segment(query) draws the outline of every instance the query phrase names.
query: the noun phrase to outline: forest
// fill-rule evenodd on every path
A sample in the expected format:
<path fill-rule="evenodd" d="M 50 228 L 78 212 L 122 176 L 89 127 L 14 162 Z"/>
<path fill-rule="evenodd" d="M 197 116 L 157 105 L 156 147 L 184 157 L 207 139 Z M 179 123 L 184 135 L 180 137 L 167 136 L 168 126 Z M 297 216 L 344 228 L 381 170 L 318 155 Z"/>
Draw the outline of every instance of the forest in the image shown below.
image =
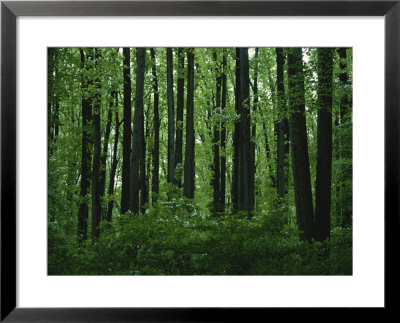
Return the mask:
<path fill-rule="evenodd" d="M 352 48 L 242 48 L 48 48 L 48 275 L 352 275 Z"/>

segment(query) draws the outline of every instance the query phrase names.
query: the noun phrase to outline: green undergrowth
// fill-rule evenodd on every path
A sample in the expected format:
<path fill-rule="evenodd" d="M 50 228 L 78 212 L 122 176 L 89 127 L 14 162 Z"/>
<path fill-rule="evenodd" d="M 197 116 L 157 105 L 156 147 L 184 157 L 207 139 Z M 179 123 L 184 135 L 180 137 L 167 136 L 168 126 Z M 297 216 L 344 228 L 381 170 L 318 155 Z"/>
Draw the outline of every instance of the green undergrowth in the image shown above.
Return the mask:
<path fill-rule="evenodd" d="M 287 223 L 279 212 L 258 212 L 250 221 L 242 214 L 225 214 L 214 217 L 202 215 L 191 202 L 178 198 L 170 201 L 160 203 L 141 215 L 127 214 L 113 218 L 112 225 L 102 221 L 100 238 L 94 243 L 87 241 L 79 244 L 74 236 L 65 234 L 56 223 L 49 223 L 49 247 L 48 251 L 49 275 L 352 275 L 352 236 L 351 229 L 333 228 L 329 242 L 300 242 L 295 225 Z"/>

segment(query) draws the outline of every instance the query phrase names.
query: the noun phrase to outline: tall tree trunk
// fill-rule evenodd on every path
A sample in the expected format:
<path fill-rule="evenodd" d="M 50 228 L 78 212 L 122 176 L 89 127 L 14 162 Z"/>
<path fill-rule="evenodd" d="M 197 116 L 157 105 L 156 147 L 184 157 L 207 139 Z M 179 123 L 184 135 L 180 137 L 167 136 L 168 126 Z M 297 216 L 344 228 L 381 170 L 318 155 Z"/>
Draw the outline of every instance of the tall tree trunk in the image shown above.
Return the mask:
<path fill-rule="evenodd" d="M 313 204 L 311 187 L 310 172 L 308 149 L 306 124 L 305 113 L 305 99 L 304 80 L 302 56 L 302 48 L 290 48 L 288 51 L 288 78 L 289 100 L 289 108 L 290 114 L 289 123 L 291 143 L 292 161 L 296 210 L 298 226 L 300 231 L 300 238 L 306 240 L 311 240 L 313 236 L 313 228 L 314 224 L 313 217 Z"/>
<path fill-rule="evenodd" d="M 215 123 L 213 127 L 213 175 L 212 179 L 213 189 L 213 213 L 219 213 L 220 209 L 219 205 L 220 193 L 220 151 L 219 153 L 220 138 L 219 121 L 213 121 L 217 123 Z M 216 65 L 216 90 L 214 110 L 214 115 L 218 114 L 220 108 L 221 94 L 221 78 L 216 49 L 214 49 L 213 57 Z"/>
<path fill-rule="evenodd" d="M 57 96 L 56 98 L 55 108 L 54 125 L 54 141 L 56 141 L 59 134 L 60 121 L 59 114 L 59 100 Z"/>
<path fill-rule="evenodd" d="M 129 207 L 134 214 L 139 214 L 139 195 L 142 184 L 142 178 L 144 179 L 141 173 L 142 171 L 142 164 L 144 164 L 144 125 L 143 102 L 144 81 L 145 61 L 145 48 L 137 48 L 136 88 L 135 95 L 135 101 L 133 136 L 132 156 L 131 165 L 131 171 L 130 186 L 131 184 Z"/>
<path fill-rule="evenodd" d="M 153 63 L 152 68 L 153 82 L 154 104 L 154 117 L 153 115 L 154 123 L 154 136 L 153 161 L 153 165 L 152 188 L 152 201 L 154 205 L 157 201 L 157 197 L 159 192 L 159 140 L 160 142 L 159 135 L 160 124 L 159 113 L 159 100 L 158 85 L 158 81 L 156 69 L 156 60 L 154 48 L 150 48 L 151 56 Z"/>
<path fill-rule="evenodd" d="M 343 87 L 348 86 L 347 61 L 346 63 L 347 56 L 347 52 L 346 48 L 339 48 L 338 50 L 340 61 L 340 72 L 339 77 L 340 85 Z M 347 95 L 342 95 L 340 99 L 340 119 L 341 123 L 343 123 L 351 121 L 351 117 L 350 119 L 348 114 L 349 110 L 350 102 L 348 95 L 346 94 Z"/>
<path fill-rule="evenodd" d="M 220 206 L 220 211 L 223 212 L 225 211 L 225 206 L 226 184 L 226 129 L 225 125 L 224 118 L 222 118 L 221 125 L 221 169 L 220 192 L 219 200 Z M 221 111 L 222 115 L 226 107 L 227 93 L 227 79 L 226 72 L 227 64 L 226 49 L 223 49 L 222 75 L 222 88 Z"/>
<path fill-rule="evenodd" d="M 340 209 L 342 223 L 342 227 L 347 227 L 351 226 L 352 219 L 352 215 L 351 200 L 352 188 L 345 181 L 345 174 L 352 173 L 352 169 L 346 171 L 345 167 L 341 166 L 340 191 L 341 192 Z M 347 52 L 346 48 L 339 48 L 338 50 L 340 61 L 340 69 L 339 80 L 342 91 L 348 86 L 347 61 Z M 351 125 L 351 115 L 349 114 L 350 108 L 350 102 L 348 94 L 345 92 L 340 99 L 340 125 Z M 351 150 L 345 148 L 346 145 L 352 146 L 352 143 L 340 142 L 340 152 L 339 159 L 351 159 L 352 155 Z M 344 163 L 339 163 L 342 165 Z M 347 205 L 350 204 L 350 207 Z"/>
<path fill-rule="evenodd" d="M 140 164 L 140 208 L 142 213 L 145 213 L 146 208 L 145 207 L 149 200 L 148 191 L 147 178 L 146 155 L 147 151 L 146 142 L 148 135 L 147 131 L 148 127 L 146 123 L 146 130 L 145 127 L 144 116 L 144 112 L 143 110 L 141 123 L 142 140 L 142 144 Z M 144 108 L 144 72 L 143 75 L 143 79 L 141 93 L 141 99 L 142 111 Z M 143 70 L 145 70 L 145 58 L 143 61 Z M 149 119 L 148 112 L 145 119 L 147 120 Z M 144 58 L 146 54 L 146 49 L 144 49 Z"/>
<path fill-rule="evenodd" d="M 86 61 L 84 49 L 80 49 L 81 65 L 82 72 L 81 81 L 81 86 L 82 96 L 81 100 L 82 110 L 82 119 L 81 162 L 81 174 L 80 191 L 81 203 L 79 208 L 78 221 L 78 227 L 77 236 L 79 241 L 87 240 L 88 214 L 89 212 L 87 196 L 90 185 L 91 149 L 90 145 L 91 139 L 91 131 L 90 127 L 91 117 L 91 100 L 88 94 L 88 87 L 90 83 L 87 76 L 85 74 L 85 68 L 89 68 L 90 66 L 86 67 Z"/>
<path fill-rule="evenodd" d="M 148 113 L 146 116 L 146 125 L 144 141 L 145 151 L 145 157 L 148 156 L 147 159 L 147 163 L 145 158 L 145 160 L 144 166 L 145 164 L 145 168 L 144 175 L 145 173 L 143 184 L 144 182 L 143 197 L 143 205 L 142 212 L 144 213 L 146 210 L 144 206 L 149 203 L 150 189 L 150 180 L 152 163 L 151 156 L 152 158 L 151 153 L 152 153 L 148 147 L 147 148 L 147 143 L 151 137 L 150 130 L 148 123 L 150 121 L 150 117 Z M 149 100 L 146 106 L 150 107 L 151 106 L 150 99 Z"/>
<path fill-rule="evenodd" d="M 273 165 L 272 167 L 273 162 L 271 154 L 271 151 L 269 143 L 268 132 L 268 130 L 265 119 L 263 122 L 263 130 L 265 142 L 265 149 L 267 161 L 268 171 L 269 169 L 269 175 L 271 182 L 272 187 L 275 187 L 276 185 L 276 179 L 274 175 Z M 259 109 L 259 110 L 262 115 L 261 109 Z"/>
<path fill-rule="evenodd" d="M 331 191 L 332 150 L 332 85 L 333 63 L 333 50 L 330 48 L 318 48 L 318 117 L 317 140 L 317 155 L 316 178 L 316 197 L 315 220 L 315 240 L 322 241 L 330 237 Z"/>
<path fill-rule="evenodd" d="M 104 198 L 105 193 L 106 175 L 106 166 L 108 146 L 111 129 L 112 118 L 115 95 L 115 92 L 111 91 L 109 105 L 108 114 L 106 128 L 104 136 L 103 146 L 101 155 L 100 166 L 100 199 Z M 102 205 L 102 215 L 101 217 L 104 221 L 106 216 L 105 211 L 105 206 Z"/>
<path fill-rule="evenodd" d="M 265 145 L 267 161 L 268 171 L 269 169 L 269 175 L 271 182 L 271 186 L 273 187 L 277 187 L 277 175 L 276 177 L 277 172 L 275 168 L 273 166 L 277 164 L 276 158 L 273 155 L 271 151 L 269 138 L 268 133 L 268 129 L 267 124 L 265 119 L 264 117 L 263 124 L 263 128 L 265 140 Z M 268 69 L 268 83 L 271 93 L 273 99 L 272 100 L 274 104 L 276 103 L 274 98 L 277 96 L 275 92 L 275 88 L 273 80 L 271 76 L 271 71 L 272 70 Z M 278 121 L 274 120 L 273 131 L 276 136 L 277 136 L 278 131 L 277 122 Z M 259 110 L 262 115 L 262 111 L 260 108 Z"/>
<path fill-rule="evenodd" d="M 285 195 L 287 190 L 286 185 L 287 187 L 287 155 L 289 151 L 289 134 L 288 123 L 286 113 L 287 115 L 284 81 L 284 59 L 283 48 L 276 48 L 277 77 L 277 104 L 279 120 L 278 121 L 277 152 L 277 186 L 278 194 L 279 198 L 283 199 Z"/>
<path fill-rule="evenodd" d="M 116 171 L 118 162 L 117 156 L 118 146 L 119 134 L 119 130 L 120 124 L 118 114 L 118 108 L 117 93 L 115 93 L 115 132 L 114 137 L 113 152 L 112 163 L 110 173 L 108 193 L 108 196 L 112 196 L 114 192 L 115 178 Z M 114 202 L 113 198 L 111 198 L 108 203 L 107 212 L 107 218 L 106 216 L 107 221 L 111 221 L 112 219 L 112 215 Z"/>
<path fill-rule="evenodd" d="M 176 131 L 175 154 L 175 169 L 178 164 L 182 164 L 182 158 L 183 136 L 183 120 L 184 98 L 184 65 L 185 57 L 182 48 L 178 48 L 178 69 L 177 92 L 177 102 Z M 179 175 L 176 179 L 178 185 L 181 186 L 181 170 Z"/>
<path fill-rule="evenodd" d="M 100 186 L 100 169 L 101 149 L 100 120 L 101 99 L 100 88 L 100 79 L 99 81 L 100 70 L 98 66 L 98 60 L 100 56 L 100 53 L 98 49 L 95 49 L 96 82 L 95 87 L 95 93 L 93 97 L 93 121 L 92 125 L 93 137 L 93 153 L 92 176 L 92 242 L 98 238 L 100 234 L 100 230 L 99 226 L 101 217 Z"/>
<path fill-rule="evenodd" d="M 251 193 L 249 197 L 249 202 L 253 209 L 255 202 L 255 194 L 254 196 L 255 185 L 254 181 L 256 168 L 255 170 L 256 145 L 255 143 L 256 137 L 256 122 L 251 127 L 250 151 L 250 157 L 249 180 L 249 185 Z M 258 108 L 258 53 L 260 49 L 256 48 L 254 57 L 255 63 L 254 71 L 253 90 L 254 97 L 252 113 L 254 117 Z"/>
<path fill-rule="evenodd" d="M 175 134 L 174 125 L 174 104 L 173 81 L 173 57 L 172 48 L 167 48 L 166 52 L 167 54 L 167 90 L 168 112 L 168 170 L 167 181 L 171 183 L 174 182 L 174 166 L 175 168 L 174 159 L 174 132 Z"/>
<path fill-rule="evenodd" d="M 58 64 L 57 51 L 53 48 L 49 48 L 48 51 L 49 66 L 48 73 L 48 77 L 49 83 L 51 87 L 51 91 L 49 91 L 48 103 L 49 117 L 48 122 L 49 120 L 48 128 L 49 126 L 49 137 L 50 141 L 49 146 L 50 148 L 50 142 L 54 148 L 59 132 L 59 100 L 57 87 L 58 81 Z M 52 152 L 52 149 L 49 150 Z"/>
<path fill-rule="evenodd" d="M 250 110 L 249 71 L 248 48 L 240 48 L 240 69 L 241 91 L 241 130 L 240 151 L 241 149 L 240 158 L 241 156 L 240 165 L 240 192 L 239 209 L 247 212 L 248 217 L 252 217 L 253 206 L 252 201 L 254 201 L 254 183 L 251 183 L 252 178 L 250 175 L 254 168 L 251 159 L 251 137 Z"/>
<path fill-rule="evenodd" d="M 284 176 L 284 182 L 285 194 L 289 193 L 288 192 L 289 180 L 289 162 L 290 154 L 289 156 L 290 146 L 290 135 L 288 119 L 289 118 L 285 117 L 282 125 L 283 131 L 282 129 L 284 140 L 284 157 L 285 155 L 284 168 L 285 171 Z M 287 107 L 285 104 L 285 108 L 287 109 Z"/>
<path fill-rule="evenodd" d="M 186 120 L 186 140 L 185 153 L 184 176 L 184 196 L 188 198 L 194 198 L 195 182 L 195 146 L 194 123 L 194 49 L 190 48 L 187 52 L 187 67 L 188 71 L 187 78 L 187 87 Z"/>
<path fill-rule="evenodd" d="M 52 150 L 51 146 L 54 138 L 53 127 L 52 121 L 53 105 L 51 101 L 51 99 L 49 96 L 48 101 L 48 146 L 49 154 L 51 154 Z"/>
<path fill-rule="evenodd" d="M 239 119 L 235 123 L 233 142 L 234 149 L 233 158 L 232 198 L 233 210 L 236 211 L 239 209 L 240 183 L 240 157 L 241 125 L 240 117 L 241 115 L 241 82 L 240 75 L 241 77 L 240 68 L 240 49 L 236 47 L 236 65 L 235 72 L 236 76 L 235 87 L 235 112 Z"/>
<path fill-rule="evenodd" d="M 54 141 L 56 141 L 59 134 L 60 119 L 59 116 L 59 104 L 60 106 L 59 100 L 59 96 L 57 92 L 55 94 L 55 106 L 54 125 Z M 57 82 L 58 80 L 58 71 L 57 62 L 58 60 L 57 55 L 57 51 L 54 51 L 54 60 L 55 64 L 54 73 L 54 81 Z"/>
<path fill-rule="evenodd" d="M 335 186 L 335 192 L 336 190 L 335 199 L 335 210 L 336 214 L 337 224 L 342 226 L 343 228 L 342 207 L 342 189 L 343 183 L 341 177 L 343 176 L 339 175 L 336 177 Z M 334 136 L 335 142 L 334 140 L 335 146 L 335 157 L 336 161 L 338 161 L 340 166 L 341 158 L 341 142 L 339 137 L 338 134 L 340 122 L 340 111 L 337 111 L 336 115 L 335 113 L 335 132 L 336 132 Z M 339 170 L 341 170 L 341 168 L 339 165 Z"/>
<path fill-rule="evenodd" d="M 131 85 L 130 62 L 130 48 L 123 48 L 123 53 L 124 57 L 123 66 L 124 92 L 124 116 L 123 120 L 124 124 L 123 133 L 123 149 L 122 172 L 122 182 L 121 203 L 121 207 L 120 211 L 122 215 L 127 212 L 129 208 L 130 192 L 130 179 L 131 145 L 131 120 L 132 116 L 131 105 Z"/>
<path fill-rule="evenodd" d="M 48 150 L 50 155 L 52 151 L 51 146 L 53 139 L 54 134 L 53 131 L 53 120 L 52 116 L 53 110 L 53 104 L 54 90 L 51 88 L 54 87 L 54 70 L 53 66 L 54 62 L 54 53 L 53 55 L 54 49 L 52 48 L 48 48 L 48 60 L 49 64 L 48 71 L 48 81 L 49 85 L 48 98 Z M 85 68 L 84 67 L 84 61 L 82 61 L 82 55 L 81 58 L 81 69 Z M 82 77 L 81 86 L 83 90 L 83 79 Z M 81 56 L 83 50 L 81 48 Z M 84 60 L 84 55 L 83 58 Z"/>

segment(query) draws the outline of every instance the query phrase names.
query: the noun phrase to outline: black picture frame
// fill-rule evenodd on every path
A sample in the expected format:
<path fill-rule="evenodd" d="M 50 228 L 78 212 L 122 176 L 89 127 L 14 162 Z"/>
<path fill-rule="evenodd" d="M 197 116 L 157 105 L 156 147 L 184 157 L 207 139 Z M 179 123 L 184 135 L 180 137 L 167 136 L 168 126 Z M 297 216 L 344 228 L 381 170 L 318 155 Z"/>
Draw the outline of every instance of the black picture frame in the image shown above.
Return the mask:
<path fill-rule="evenodd" d="M 385 208 L 385 309 L 390 309 L 396 306 L 393 295 L 398 285 L 398 274 L 390 272 L 396 267 L 394 262 L 399 252 L 391 249 L 398 245 L 399 220 L 399 141 L 400 79 L 400 0 L 390 1 L 383 0 L 379 1 L 273 1 L 264 0 L 254 1 L 193 1 L 46 1 L 1 1 L 1 8 L 1 286 L 1 322 L 131 322 L 152 321 L 156 322 L 175 321 L 236 321 L 242 313 L 252 321 L 249 316 L 261 314 L 266 309 L 230 309 L 216 308 L 212 309 L 178 308 L 62 308 L 55 309 L 45 308 L 16 308 L 17 293 L 16 288 L 16 166 L 17 162 L 16 149 L 16 20 L 17 16 L 384 16 L 385 20 Z"/>

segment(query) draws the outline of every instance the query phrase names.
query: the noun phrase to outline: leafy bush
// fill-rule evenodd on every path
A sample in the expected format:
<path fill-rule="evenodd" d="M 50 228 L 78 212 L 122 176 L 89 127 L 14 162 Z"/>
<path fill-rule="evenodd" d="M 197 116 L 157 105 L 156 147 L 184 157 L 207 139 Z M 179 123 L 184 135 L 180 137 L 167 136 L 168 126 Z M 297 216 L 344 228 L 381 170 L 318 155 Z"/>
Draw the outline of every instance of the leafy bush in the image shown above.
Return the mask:
<path fill-rule="evenodd" d="M 85 242 L 80 245 L 73 239 L 65 235 L 54 225 L 49 225 L 49 274 L 65 275 L 208 275 L 347 275 L 352 273 L 352 244 L 351 229 L 333 228 L 330 242 L 306 242 L 298 240 L 298 232 L 295 226 L 286 222 L 278 210 L 274 212 L 269 211 L 261 212 L 249 220 L 242 214 L 224 214 L 217 218 L 203 215 L 193 202 L 178 196 L 168 201 L 162 201 L 142 215 L 127 214 L 117 217 L 112 224 L 102 222 L 100 239 L 94 243 Z"/>

